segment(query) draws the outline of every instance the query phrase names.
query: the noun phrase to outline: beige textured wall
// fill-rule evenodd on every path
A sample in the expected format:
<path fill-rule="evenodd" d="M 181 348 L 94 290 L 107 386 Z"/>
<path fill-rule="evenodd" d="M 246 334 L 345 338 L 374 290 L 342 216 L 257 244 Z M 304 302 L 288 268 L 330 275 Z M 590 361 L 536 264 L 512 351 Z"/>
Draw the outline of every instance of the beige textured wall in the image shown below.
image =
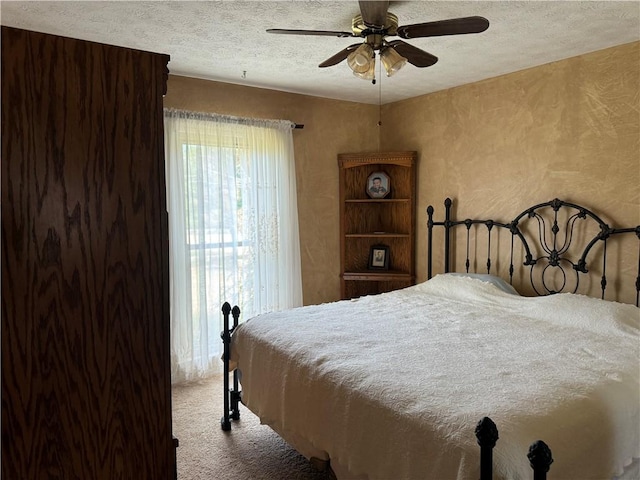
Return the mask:
<path fill-rule="evenodd" d="M 557 197 L 609 213 L 604 220 L 612 224 L 640 225 L 640 43 L 633 43 L 396 103 L 382 106 L 383 126 L 377 127 L 379 107 L 193 79 L 170 75 L 165 107 L 261 118 L 281 118 L 304 124 L 306 128 L 294 132 L 297 172 L 304 301 L 306 305 L 339 299 L 338 153 L 376 151 L 380 140 L 383 150 L 416 150 L 419 154 L 418 171 L 417 280 L 426 279 L 426 205 L 434 204 L 437 218 L 443 215 L 442 201 L 448 196 L 456 200 L 462 217 L 490 216 L 507 221 L 530 205 Z M 635 275 L 635 266 L 623 264 L 627 276 Z M 385 85 L 390 89 L 393 83 L 390 79 Z"/>
<path fill-rule="evenodd" d="M 170 75 L 168 85 L 168 91 L 164 101 L 164 107 L 255 118 L 282 119 L 305 125 L 304 129 L 293 131 L 296 167 L 304 304 L 313 304 L 336 300 L 340 298 L 339 263 L 339 199 L 337 153 L 369 151 L 372 145 L 377 149 L 379 140 L 378 107 L 248 87 Z"/>
<path fill-rule="evenodd" d="M 604 220 L 613 225 L 640 225 L 640 43 L 636 42 L 456 88 L 384 106 L 382 148 L 388 150 L 416 150 L 420 153 L 418 176 L 418 207 L 417 272 L 419 280 L 426 278 L 426 206 L 432 203 L 436 208 L 436 220 L 443 217 L 443 201 L 447 196 L 456 199 L 461 217 L 489 216 L 508 221 L 527 207 L 556 197 L 606 212 Z"/>

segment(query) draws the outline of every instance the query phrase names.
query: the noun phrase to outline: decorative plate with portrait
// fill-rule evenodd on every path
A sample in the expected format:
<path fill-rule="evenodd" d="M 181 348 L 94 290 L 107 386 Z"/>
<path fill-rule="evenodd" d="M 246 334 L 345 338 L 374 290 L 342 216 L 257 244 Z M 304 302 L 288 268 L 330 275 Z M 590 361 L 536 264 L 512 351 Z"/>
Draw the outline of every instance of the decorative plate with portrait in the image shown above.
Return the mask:
<path fill-rule="evenodd" d="M 387 196 L 390 192 L 391 186 L 389 177 L 386 173 L 382 172 L 374 172 L 368 177 L 367 184 L 367 193 L 369 197 L 374 198 L 383 198 Z"/>

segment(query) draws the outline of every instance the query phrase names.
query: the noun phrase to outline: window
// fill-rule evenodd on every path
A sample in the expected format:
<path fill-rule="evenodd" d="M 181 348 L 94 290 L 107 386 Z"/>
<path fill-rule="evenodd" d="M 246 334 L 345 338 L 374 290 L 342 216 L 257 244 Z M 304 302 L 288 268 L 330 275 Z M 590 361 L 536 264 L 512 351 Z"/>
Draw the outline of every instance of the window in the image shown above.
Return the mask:
<path fill-rule="evenodd" d="M 165 140 L 170 240 L 172 380 L 176 383 L 204 376 L 219 369 L 221 348 L 221 306 L 224 301 L 240 305 L 243 320 L 260 313 L 302 305 L 299 244 L 293 149 L 290 122 L 249 120 L 165 109 Z"/>

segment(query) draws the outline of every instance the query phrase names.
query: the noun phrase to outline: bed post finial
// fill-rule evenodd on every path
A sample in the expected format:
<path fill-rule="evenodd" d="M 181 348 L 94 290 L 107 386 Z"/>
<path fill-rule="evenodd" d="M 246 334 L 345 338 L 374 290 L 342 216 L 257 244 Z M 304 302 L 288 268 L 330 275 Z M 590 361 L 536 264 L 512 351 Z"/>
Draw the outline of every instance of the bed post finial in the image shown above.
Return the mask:
<path fill-rule="evenodd" d="M 492 452 L 499 437 L 497 428 L 494 422 L 488 417 L 483 417 L 478 423 L 475 430 L 477 441 L 481 448 L 480 480 L 492 480 Z"/>
<path fill-rule="evenodd" d="M 534 480 L 546 480 L 546 474 L 549 470 L 550 466 L 553 462 L 552 454 L 550 448 L 543 441 L 539 440 L 531 444 L 527 457 L 529 458 L 530 464 L 534 472 Z"/>

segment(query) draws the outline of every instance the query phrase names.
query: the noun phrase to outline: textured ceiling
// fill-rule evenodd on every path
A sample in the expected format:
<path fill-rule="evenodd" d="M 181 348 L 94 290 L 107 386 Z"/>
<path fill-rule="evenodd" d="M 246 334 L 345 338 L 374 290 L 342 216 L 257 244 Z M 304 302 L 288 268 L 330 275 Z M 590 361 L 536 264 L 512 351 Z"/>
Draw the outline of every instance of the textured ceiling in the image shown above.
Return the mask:
<path fill-rule="evenodd" d="M 0 5 L 0 22 L 4 25 L 172 55 L 169 70 L 174 74 L 324 97 L 373 104 L 392 102 L 500 75 L 629 42 L 640 40 L 640 1 L 392 1 L 389 10 L 398 16 L 400 25 L 476 15 L 487 17 L 491 25 L 487 31 L 479 34 L 413 39 L 408 42 L 437 56 L 440 62 L 428 68 L 417 68 L 409 64 L 392 78 L 384 77 L 375 85 L 355 77 L 344 61 L 333 67 L 319 69 L 318 64 L 359 39 L 312 36 L 275 35 L 264 32 L 267 28 L 310 29 L 350 31 L 352 17 L 359 13 L 358 1 L 256 1 L 163 1 L 141 2 L 115 1 L 24 2 L 2 1 Z"/>

